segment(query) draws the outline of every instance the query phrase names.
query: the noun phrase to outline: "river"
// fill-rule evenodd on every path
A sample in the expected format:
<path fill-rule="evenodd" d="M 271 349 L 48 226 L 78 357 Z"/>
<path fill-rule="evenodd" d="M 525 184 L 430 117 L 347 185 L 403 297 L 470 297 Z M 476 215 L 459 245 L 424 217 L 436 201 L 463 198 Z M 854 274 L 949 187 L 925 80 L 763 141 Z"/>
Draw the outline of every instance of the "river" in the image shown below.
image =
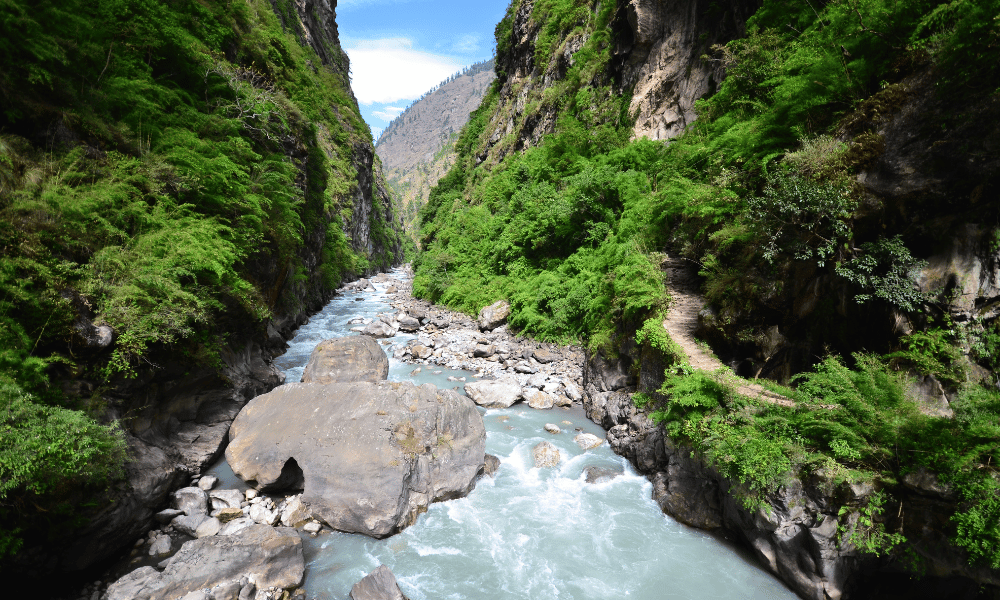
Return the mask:
<path fill-rule="evenodd" d="M 651 484 L 605 444 L 584 452 L 572 440 L 579 430 L 605 437 L 602 429 L 585 418 L 582 408 L 534 410 L 520 403 L 506 410 L 481 410 L 487 432 L 486 451 L 502 460 L 495 478 L 484 477 L 466 498 L 435 504 L 414 525 L 387 539 L 377 540 L 354 534 L 322 533 L 314 538 L 304 537 L 307 567 L 304 587 L 310 599 L 346 600 L 353 584 L 382 563 L 392 569 L 403 592 L 412 600 L 575 599 L 779 600 L 797 598 L 781 582 L 761 568 L 747 553 L 705 532 L 682 525 L 663 513 L 651 498 Z M 374 283 L 378 291 L 339 295 L 297 331 L 286 353 L 275 361 L 289 382 L 298 381 L 312 349 L 323 339 L 352 334 L 348 321 L 356 317 L 372 318 L 390 310 L 384 284 Z M 400 334 L 385 345 L 390 357 L 389 380 L 412 381 L 462 389 L 462 382 L 447 379 L 471 378 L 472 373 L 425 366 L 414 376 L 415 366 L 392 359 L 392 348 L 414 337 Z M 557 446 L 563 459 L 557 468 L 541 469 L 533 467 L 532 447 L 545 439 Z M 590 466 L 604 467 L 622 473 L 608 482 L 586 483 L 584 469 Z M 247 487 L 237 480 L 223 460 L 209 471 L 222 479 L 220 487 Z M 547 422 L 558 425 L 562 433 L 552 435 L 542 429 Z"/>

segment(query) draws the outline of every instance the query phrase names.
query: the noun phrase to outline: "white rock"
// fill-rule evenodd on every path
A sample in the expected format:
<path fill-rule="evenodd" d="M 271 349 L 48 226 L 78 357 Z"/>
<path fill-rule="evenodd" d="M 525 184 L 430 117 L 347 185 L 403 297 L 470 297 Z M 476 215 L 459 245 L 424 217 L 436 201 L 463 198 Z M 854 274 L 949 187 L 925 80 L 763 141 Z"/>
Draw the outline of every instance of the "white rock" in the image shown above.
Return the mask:
<path fill-rule="evenodd" d="M 207 491 L 211 490 L 218 482 L 218 478 L 213 476 L 203 476 L 199 481 L 197 485 L 201 489 Z"/>
<path fill-rule="evenodd" d="M 557 434 L 561 433 L 561 429 L 556 425 L 551 423 L 544 424 L 544 430 L 549 433 L 553 434 Z"/>
<path fill-rule="evenodd" d="M 529 406 L 534 409 L 551 409 L 554 405 L 554 399 L 552 395 L 539 390 L 531 390 L 524 395 Z"/>
<path fill-rule="evenodd" d="M 558 465 L 561 459 L 559 450 L 554 445 L 547 441 L 543 441 L 533 448 L 533 455 L 535 467 L 543 468 L 544 467 L 553 467 Z"/>
<path fill-rule="evenodd" d="M 588 450 L 599 446 L 603 443 L 602 439 L 592 434 L 586 433 L 580 433 L 574 437 L 574 441 L 581 449 Z"/>
<path fill-rule="evenodd" d="M 311 518 L 311 513 L 306 505 L 301 500 L 301 496 L 294 496 L 287 501 L 281 513 L 281 523 L 286 526 L 294 527 Z"/>
<path fill-rule="evenodd" d="M 217 518 L 212 517 L 203 522 L 196 528 L 195 537 L 200 538 L 215 535 L 221 530 L 222 524 Z"/>
<path fill-rule="evenodd" d="M 303 525 L 303 530 L 308 533 L 318 533 L 322 529 L 322 525 L 316 522 L 310 522 Z"/>
<path fill-rule="evenodd" d="M 159 556 L 167 554 L 172 550 L 172 539 L 167 535 L 158 535 L 154 540 L 148 551 L 149 556 Z"/>
<path fill-rule="evenodd" d="M 262 504 L 256 504 L 250 507 L 249 516 L 254 522 L 272 526 L 278 523 L 280 519 L 280 514 L 269 510 Z"/>

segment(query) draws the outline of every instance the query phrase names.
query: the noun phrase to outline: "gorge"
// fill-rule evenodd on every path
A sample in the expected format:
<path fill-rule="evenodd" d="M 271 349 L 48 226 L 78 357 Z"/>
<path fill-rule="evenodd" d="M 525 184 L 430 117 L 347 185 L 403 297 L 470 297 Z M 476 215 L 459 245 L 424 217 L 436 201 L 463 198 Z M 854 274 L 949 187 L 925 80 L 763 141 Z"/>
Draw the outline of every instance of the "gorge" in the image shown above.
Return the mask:
<path fill-rule="evenodd" d="M 279 532 L 292 547 L 303 536 L 305 584 L 276 587 L 324 598 L 321 571 L 337 571 L 340 558 L 318 559 L 334 538 L 369 568 L 389 562 L 412 597 L 475 594 L 434 572 L 455 567 L 469 584 L 518 597 L 594 597 L 662 591 L 659 561 L 688 551 L 724 565 L 768 593 L 809 598 L 995 598 L 1000 592 L 1000 478 L 992 461 L 1000 443 L 998 360 L 1000 111 L 1000 7 L 996 0 L 831 2 L 514 0 L 496 29 L 495 78 L 454 142 L 454 156 L 416 217 L 418 253 L 404 258 L 401 198 L 392 198 L 350 88 L 350 65 L 340 47 L 333 3 L 308 0 L 234 3 L 134 1 L 125 5 L 75 2 L 33 10 L 17 0 L 0 8 L 4 59 L 0 132 L 1 394 L 7 405 L 0 461 L 0 554 L 5 572 L 36 583 L 55 573 L 94 574 L 145 535 L 174 492 L 219 460 L 243 405 L 298 378 L 285 342 L 310 316 L 368 294 L 341 284 L 413 260 L 412 305 L 363 325 L 365 335 L 393 334 L 392 357 L 473 369 L 487 380 L 465 392 L 476 402 L 507 384 L 530 408 L 481 408 L 501 470 L 464 498 L 405 512 L 418 522 L 380 544 L 344 534 Z M 543 524 L 569 514 L 590 534 L 600 521 L 547 508 L 588 502 L 614 488 L 644 502 L 621 527 L 679 532 L 703 550 L 665 550 L 674 542 L 594 539 L 584 542 L 615 557 L 598 577 L 531 558 L 524 572 L 516 549 L 571 543 Z M 568 402 L 572 425 L 607 439 L 549 472 L 530 465 L 527 445 L 554 436 L 537 416 Z M 460 537 L 452 524 L 483 525 L 503 502 L 544 517 L 532 529 L 478 530 L 492 541 L 469 551 L 432 539 Z M 765 569 L 747 566 L 733 549 L 646 510 L 722 536 Z M 466 318 L 491 306 L 506 314 L 502 331 Z M 583 467 L 621 469 L 612 481 L 586 483 Z M 362 573 L 354 566 L 334 577 L 340 598 Z M 734 588 L 677 592 L 685 597 L 734 597 Z M 479 578 L 493 560 L 510 578 Z M 454 566 L 469 553 L 481 555 L 479 567 Z M 469 331 L 438 345 L 433 339 L 452 329 Z M 558 571 L 560 583 L 523 576 Z M 590 557 L 569 552 L 566 564 L 586 564 Z M 543 499 L 519 496 L 517 489 L 543 490 Z M 590 509 L 615 515 L 617 501 Z M 440 567 L 418 571 L 431 555 Z"/>

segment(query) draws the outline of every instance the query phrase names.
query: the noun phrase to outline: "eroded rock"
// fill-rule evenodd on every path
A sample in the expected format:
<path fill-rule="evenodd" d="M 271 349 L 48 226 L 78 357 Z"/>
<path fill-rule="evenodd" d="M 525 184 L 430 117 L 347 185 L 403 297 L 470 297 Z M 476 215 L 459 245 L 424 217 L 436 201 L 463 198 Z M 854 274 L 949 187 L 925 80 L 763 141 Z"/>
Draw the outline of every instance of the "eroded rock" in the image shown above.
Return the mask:
<path fill-rule="evenodd" d="M 380 566 L 353 586 L 350 595 L 351 600 L 407 600 L 400 590 L 393 574 L 389 568 L 384 565 Z"/>
<path fill-rule="evenodd" d="M 301 499 L 315 518 L 337 530 L 385 537 L 411 524 L 430 502 L 460 497 L 470 492 L 485 460 L 485 427 L 473 403 L 451 390 L 439 390 L 430 385 L 418 387 L 410 383 L 386 382 L 372 383 L 356 382 L 328 384 L 288 384 L 252 400 L 234 421 L 226 456 L 236 475 L 263 488 L 281 489 L 283 482 L 299 478 L 303 482 Z"/>
<path fill-rule="evenodd" d="M 516 382 L 506 381 L 477 381 L 465 384 L 466 394 L 477 404 L 486 408 L 507 408 L 522 398 L 522 389 Z"/>

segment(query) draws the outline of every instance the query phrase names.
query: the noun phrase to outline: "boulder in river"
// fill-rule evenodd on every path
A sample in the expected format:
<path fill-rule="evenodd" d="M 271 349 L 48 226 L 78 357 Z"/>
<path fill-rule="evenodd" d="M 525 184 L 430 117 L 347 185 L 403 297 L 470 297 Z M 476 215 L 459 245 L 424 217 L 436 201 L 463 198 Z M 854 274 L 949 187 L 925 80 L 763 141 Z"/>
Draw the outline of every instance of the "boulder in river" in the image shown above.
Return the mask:
<path fill-rule="evenodd" d="M 273 528 L 255 524 L 234 535 L 206 537 L 186 542 L 170 560 L 162 573 L 151 567 L 143 567 L 121 578 L 109 587 L 105 596 L 106 600 L 173 600 L 195 591 L 227 585 L 244 577 L 252 579 L 260 589 L 274 588 L 287 589 L 301 586 L 304 573 L 304 559 L 301 540 L 295 530 L 287 528 Z"/>
<path fill-rule="evenodd" d="M 543 391 L 535 389 L 531 389 L 525 393 L 526 400 L 529 406 L 534 409 L 551 409 L 554 404 L 554 400 L 553 396 Z"/>
<path fill-rule="evenodd" d="M 376 320 L 364 328 L 361 333 L 366 336 L 370 336 L 376 338 L 386 338 L 396 336 L 396 330 L 390 325 L 380 320 Z"/>
<path fill-rule="evenodd" d="M 384 565 L 381 565 L 354 585 L 350 593 L 351 600 L 407 600 L 400 590 L 393 574 L 389 568 Z"/>
<path fill-rule="evenodd" d="M 501 300 L 480 310 L 478 322 L 480 330 L 489 331 L 494 329 L 505 323 L 510 313 L 510 306 L 505 300 Z"/>
<path fill-rule="evenodd" d="M 301 499 L 313 516 L 335 530 L 360 533 L 379 538 L 388 536 L 413 523 L 431 502 L 465 496 L 473 487 L 485 462 L 485 426 L 473 403 L 453 390 L 438 390 L 435 386 L 385 381 L 376 383 L 288 384 L 255 398 L 242 410 L 232 425 L 226 459 L 238 476 L 262 489 L 280 489 L 299 484 L 303 490 Z"/>
<path fill-rule="evenodd" d="M 554 445 L 547 441 L 543 441 L 533 447 L 534 466 L 540 468 L 557 466 L 561 459 L 559 450 Z"/>
<path fill-rule="evenodd" d="M 597 436 L 589 433 L 584 433 L 582 432 L 574 437 L 574 441 L 582 450 L 588 450 L 600 446 L 604 440 Z"/>
<path fill-rule="evenodd" d="M 371 337 L 364 335 L 326 339 L 315 347 L 304 370 L 301 381 L 305 383 L 317 383 L 326 384 L 336 382 L 367 381 L 379 381 L 387 379 L 389 368 L 388 357 L 376 341 Z M 377 322 L 371 325 L 382 324 Z"/>
<path fill-rule="evenodd" d="M 585 482 L 592 484 L 604 483 L 611 480 L 623 474 L 622 470 L 609 467 L 589 466 L 584 469 Z"/>
<path fill-rule="evenodd" d="M 507 408 L 522 398 L 522 389 L 518 383 L 511 381 L 476 381 L 465 384 L 466 394 L 477 404 L 486 408 Z"/>
<path fill-rule="evenodd" d="M 420 324 L 419 320 L 406 314 L 402 314 L 398 317 L 399 329 L 406 332 L 416 332 L 420 328 Z"/>

